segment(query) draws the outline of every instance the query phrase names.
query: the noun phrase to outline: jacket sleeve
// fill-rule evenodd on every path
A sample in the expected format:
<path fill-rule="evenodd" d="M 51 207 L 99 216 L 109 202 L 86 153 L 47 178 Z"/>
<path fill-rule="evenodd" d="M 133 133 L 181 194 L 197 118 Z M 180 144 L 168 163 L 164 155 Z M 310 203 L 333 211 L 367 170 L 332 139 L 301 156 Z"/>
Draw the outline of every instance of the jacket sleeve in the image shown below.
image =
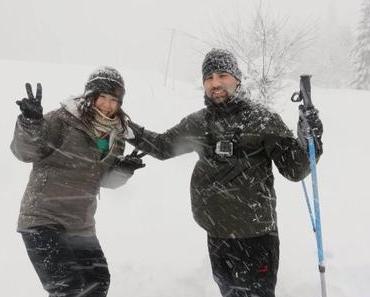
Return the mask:
<path fill-rule="evenodd" d="M 265 137 L 265 148 L 268 155 L 274 162 L 279 171 L 283 176 L 292 181 L 299 181 L 305 178 L 310 172 L 310 166 L 307 148 L 302 146 L 292 133 L 277 114 L 273 114 L 271 125 L 273 125 L 275 132 Z M 322 145 L 320 141 L 320 148 L 317 152 L 316 157 L 316 162 L 318 161 L 320 156 L 322 153 Z"/>
<path fill-rule="evenodd" d="M 18 117 L 16 124 L 12 141 L 10 146 L 11 150 L 16 157 L 18 159 L 24 162 L 37 162 L 50 155 L 61 140 L 62 121 L 57 117 L 56 110 L 45 115 L 43 119 L 39 120 L 33 120 L 27 119 L 20 115 Z"/>
<path fill-rule="evenodd" d="M 109 171 L 104 174 L 100 185 L 105 188 L 115 189 L 122 186 L 126 184 L 129 178 L 133 177 L 133 172 L 127 171 L 115 166 L 113 166 Z"/>
<path fill-rule="evenodd" d="M 197 125 L 197 116 L 195 113 L 183 119 L 178 124 L 161 134 L 147 130 L 132 122 L 129 123 L 130 128 L 132 129 L 135 135 L 135 139 L 128 139 L 127 141 L 138 149 L 148 153 L 152 156 L 158 159 L 163 160 L 167 159 L 196 150 L 197 143 L 196 130 L 200 128 Z"/>

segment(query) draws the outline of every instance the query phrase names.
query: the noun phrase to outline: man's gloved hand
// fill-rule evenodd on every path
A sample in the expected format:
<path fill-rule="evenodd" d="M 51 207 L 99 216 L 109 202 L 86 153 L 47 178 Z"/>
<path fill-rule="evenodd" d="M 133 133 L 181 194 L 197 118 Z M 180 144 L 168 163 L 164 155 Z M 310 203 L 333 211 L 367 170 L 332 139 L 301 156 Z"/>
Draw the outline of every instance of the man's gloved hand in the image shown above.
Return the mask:
<path fill-rule="evenodd" d="M 42 87 L 40 83 L 37 83 L 37 85 L 36 96 L 33 95 L 32 87 L 30 83 L 26 83 L 25 88 L 26 86 L 27 95 L 28 97 L 21 100 L 16 101 L 16 104 L 20 106 L 20 109 L 24 118 L 32 120 L 39 120 L 43 118 L 43 109 L 41 105 L 42 93 Z"/>
<path fill-rule="evenodd" d="M 132 174 L 136 170 L 142 168 L 146 166 L 141 158 L 147 153 L 144 153 L 138 154 L 138 150 L 135 149 L 131 154 L 124 156 L 119 156 L 117 161 L 116 166 L 120 168 L 121 170 L 126 171 Z"/>
<path fill-rule="evenodd" d="M 323 125 L 318 115 L 318 110 L 313 107 L 307 108 L 303 105 L 299 105 L 300 114 L 299 119 L 297 127 L 297 133 L 299 141 L 302 145 L 307 146 L 307 139 L 311 136 L 313 137 L 317 145 L 321 145 L 321 137 L 323 133 Z"/>

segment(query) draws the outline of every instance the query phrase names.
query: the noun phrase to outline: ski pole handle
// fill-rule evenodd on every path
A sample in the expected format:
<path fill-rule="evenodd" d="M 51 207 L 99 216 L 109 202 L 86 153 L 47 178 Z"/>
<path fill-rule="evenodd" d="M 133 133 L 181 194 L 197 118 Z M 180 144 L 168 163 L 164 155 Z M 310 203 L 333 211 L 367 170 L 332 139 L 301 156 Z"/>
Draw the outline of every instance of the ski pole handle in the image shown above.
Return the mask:
<path fill-rule="evenodd" d="M 299 102 L 303 100 L 303 103 L 305 107 L 313 107 L 312 101 L 311 98 L 311 82 L 310 84 L 311 75 L 301 75 L 300 78 L 300 91 L 298 92 L 293 93 L 292 98 L 291 96 L 291 101 L 295 102 Z"/>

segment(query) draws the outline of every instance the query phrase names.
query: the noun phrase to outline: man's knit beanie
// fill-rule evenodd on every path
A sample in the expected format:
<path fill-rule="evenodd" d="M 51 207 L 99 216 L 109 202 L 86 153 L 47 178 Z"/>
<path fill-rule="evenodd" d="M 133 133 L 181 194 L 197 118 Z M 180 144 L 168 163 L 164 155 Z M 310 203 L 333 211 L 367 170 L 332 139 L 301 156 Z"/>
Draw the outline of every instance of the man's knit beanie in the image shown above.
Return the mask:
<path fill-rule="evenodd" d="M 230 74 L 236 78 L 237 80 L 241 81 L 242 77 L 242 73 L 239 68 L 237 61 L 234 55 L 230 52 L 226 50 L 222 49 L 215 49 L 215 48 L 206 54 L 202 66 L 203 82 L 211 73 L 218 73 L 225 72 Z"/>

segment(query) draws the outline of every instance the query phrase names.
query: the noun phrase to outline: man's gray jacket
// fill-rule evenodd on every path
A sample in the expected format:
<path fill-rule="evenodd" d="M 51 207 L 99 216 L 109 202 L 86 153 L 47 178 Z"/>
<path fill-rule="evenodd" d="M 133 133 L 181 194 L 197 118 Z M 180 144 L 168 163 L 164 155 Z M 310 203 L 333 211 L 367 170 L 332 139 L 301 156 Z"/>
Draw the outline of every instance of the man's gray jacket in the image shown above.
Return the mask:
<path fill-rule="evenodd" d="M 161 160 L 166 159 L 194 151 L 198 152 L 199 158 L 192 173 L 191 186 L 191 198 L 193 215 L 198 224 L 204 228 L 210 236 L 222 238 L 241 238 L 257 236 L 277 231 L 276 210 L 276 197 L 274 187 L 274 179 L 272 169 L 272 161 L 276 165 L 280 173 L 291 181 L 299 181 L 309 174 L 309 161 L 306 149 L 301 147 L 292 133 L 283 122 L 279 115 L 270 111 L 262 106 L 244 98 L 237 98 L 227 104 L 215 105 L 206 99 L 207 107 L 184 118 L 181 122 L 164 133 L 159 134 L 146 130 L 134 123 L 129 123 L 137 138 L 129 141 L 140 149 Z M 233 151 L 231 156 L 226 156 L 224 150 L 231 150 L 231 145 Z"/>

